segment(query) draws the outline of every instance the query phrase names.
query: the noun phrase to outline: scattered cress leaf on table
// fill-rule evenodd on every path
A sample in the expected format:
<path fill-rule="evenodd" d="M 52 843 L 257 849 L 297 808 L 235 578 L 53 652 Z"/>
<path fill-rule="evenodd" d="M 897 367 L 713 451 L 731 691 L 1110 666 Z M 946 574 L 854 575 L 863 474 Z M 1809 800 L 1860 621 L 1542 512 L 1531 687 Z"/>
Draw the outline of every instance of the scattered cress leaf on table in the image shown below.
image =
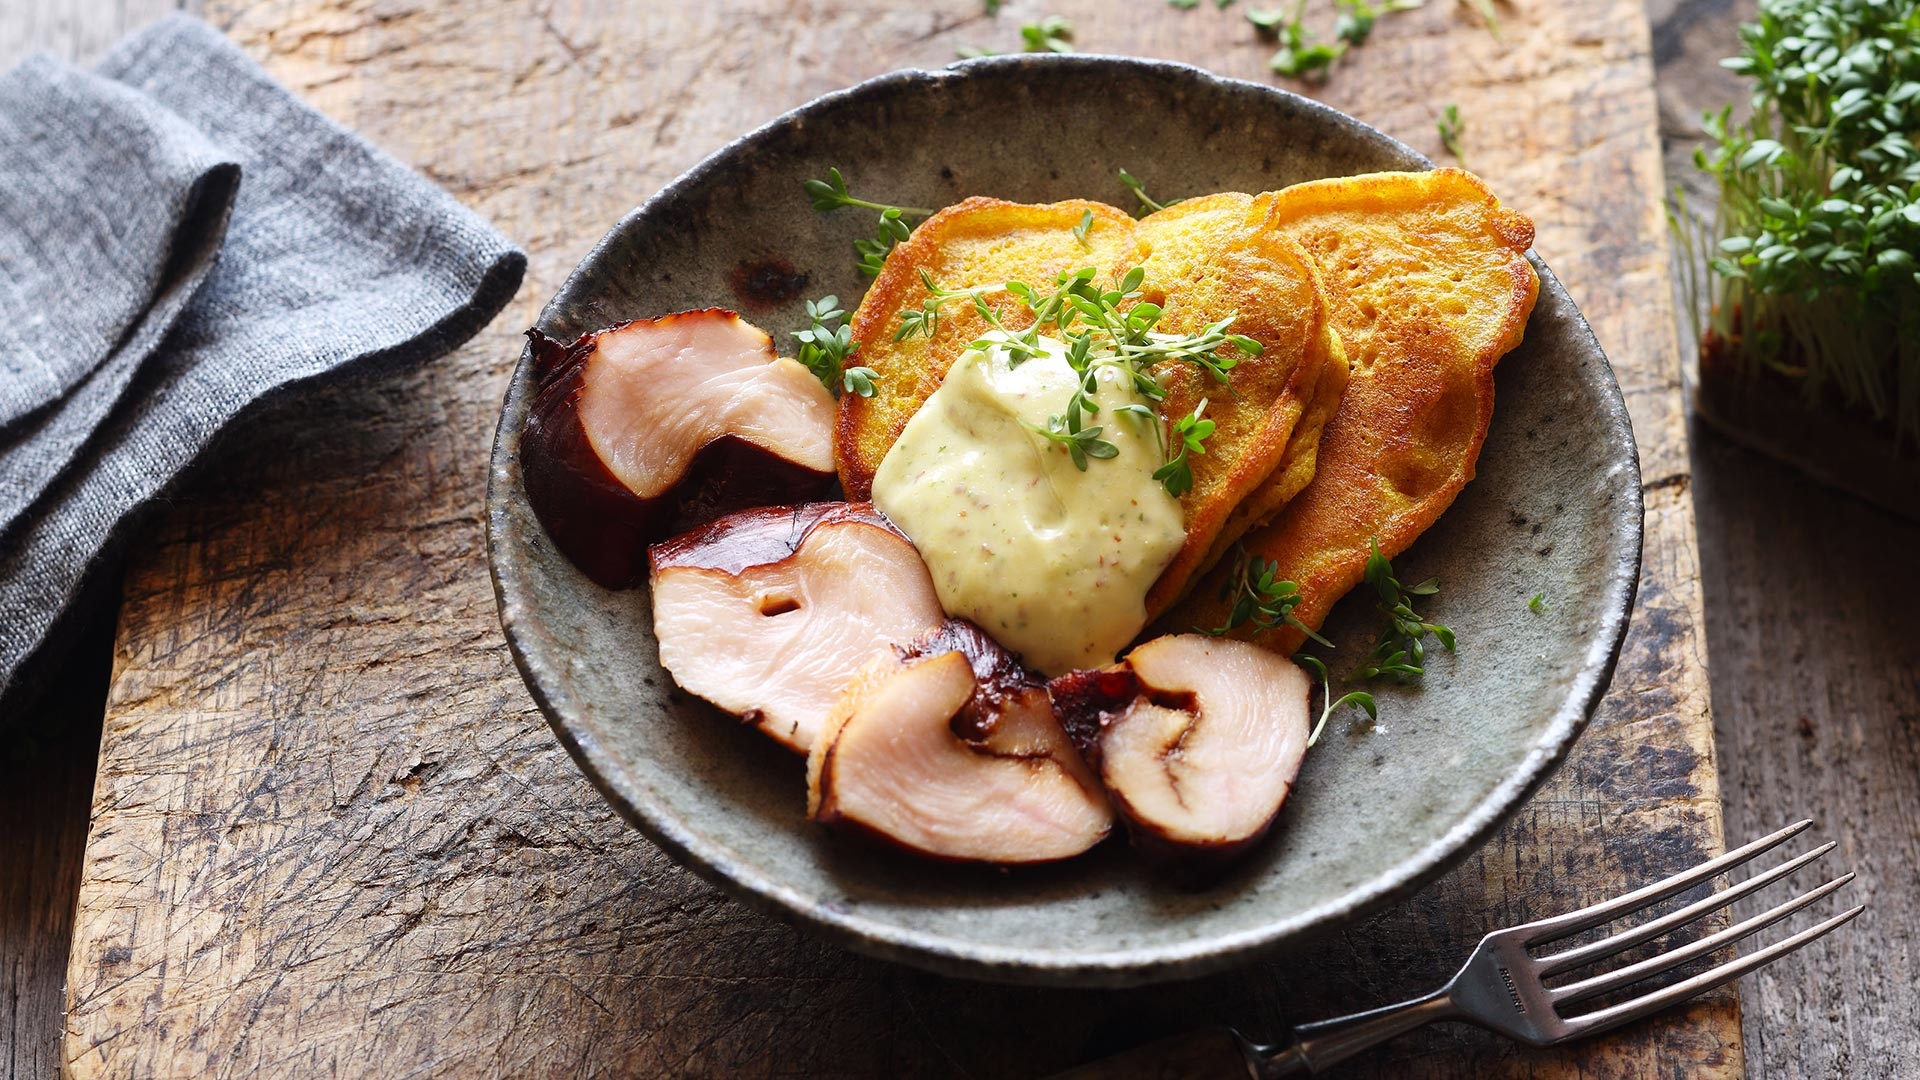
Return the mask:
<path fill-rule="evenodd" d="M 1245 12 L 1245 17 L 1261 36 L 1271 39 L 1277 37 L 1281 29 L 1289 21 L 1283 9 L 1250 9 Z"/>
<path fill-rule="evenodd" d="M 1497 40 L 1501 40 L 1501 33 L 1494 0 L 1461 0 L 1461 2 L 1478 14 L 1485 24 L 1490 34 Z"/>
<path fill-rule="evenodd" d="M 1530 598 L 1527 604 L 1528 609 L 1536 614 L 1541 614 L 1545 611 L 1544 593 L 1537 593 Z"/>
<path fill-rule="evenodd" d="M 1069 53 L 1074 51 L 1071 43 L 1073 28 L 1071 21 L 1061 16 L 1047 16 L 1036 22 L 1024 24 L 1021 28 L 1023 52 L 1044 52 Z"/>
<path fill-rule="evenodd" d="M 1465 159 L 1460 146 L 1460 138 L 1465 128 L 1456 103 L 1448 103 L 1444 106 L 1441 116 L 1436 123 L 1438 135 L 1445 149 L 1465 166 Z"/>
<path fill-rule="evenodd" d="M 1424 0 L 1335 0 L 1338 11 L 1335 26 L 1335 36 L 1348 44 L 1357 46 L 1365 43 L 1380 15 L 1416 9 L 1424 4 Z"/>

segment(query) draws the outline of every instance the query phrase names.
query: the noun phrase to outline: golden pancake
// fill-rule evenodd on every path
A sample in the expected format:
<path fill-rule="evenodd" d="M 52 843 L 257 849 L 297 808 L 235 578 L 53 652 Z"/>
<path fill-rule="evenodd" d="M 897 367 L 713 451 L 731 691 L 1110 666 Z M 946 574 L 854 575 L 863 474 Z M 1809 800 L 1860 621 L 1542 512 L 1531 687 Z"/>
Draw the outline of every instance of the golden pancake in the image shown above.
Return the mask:
<path fill-rule="evenodd" d="M 1297 243 L 1264 228 L 1273 196 L 1220 193 L 1183 201 L 1140 220 L 1139 235 L 1149 248 L 1141 299 L 1164 308 L 1158 330 L 1188 334 L 1232 313 L 1232 330 L 1258 340 L 1265 348 L 1258 357 L 1241 357 L 1224 386 L 1205 372 L 1180 361 L 1164 361 L 1154 372 L 1169 394 L 1158 410 L 1168 419 L 1189 415 L 1203 398 L 1216 427 L 1203 456 L 1191 458 L 1194 488 L 1182 497 L 1188 540 L 1147 595 L 1147 610 L 1154 616 L 1172 606 L 1221 551 L 1280 504 L 1269 496 L 1270 481 L 1291 452 L 1307 472 L 1291 490 L 1297 491 L 1311 474 L 1310 440 L 1291 441 L 1322 382 L 1340 382 L 1346 362 L 1331 328 L 1324 286 L 1308 255 Z M 1270 504 L 1258 515 L 1237 512 L 1249 500 Z"/>
<path fill-rule="evenodd" d="M 1372 537 L 1389 558 L 1400 553 L 1443 512 L 1470 478 L 1492 415 L 1494 364 L 1520 342 L 1538 290 L 1538 280 L 1524 253 L 1534 239 L 1531 220 L 1503 207 L 1481 180 L 1459 169 L 1426 173 L 1384 174 L 1312 182 L 1283 190 L 1272 202 L 1267 224 L 1272 233 L 1303 244 L 1325 277 L 1335 324 L 1351 363 L 1350 381 L 1319 442 L 1312 481 L 1268 524 L 1244 537 L 1249 554 L 1278 562 L 1278 577 L 1298 584 L 1301 600 L 1292 615 L 1317 629 L 1336 600 L 1362 579 Z M 1169 627 L 1222 625 L 1229 605 L 1218 592 L 1233 567 L 1222 564 L 1165 620 Z M 1277 652 L 1292 653 L 1304 639 L 1298 631 L 1283 627 L 1255 639 Z"/>
<path fill-rule="evenodd" d="M 923 270 L 944 288 L 959 288 L 1013 279 L 1048 288 L 1059 273 L 1089 265 L 1106 267 L 1115 279 L 1137 264 L 1145 268 L 1142 299 L 1163 306 L 1159 331 L 1187 334 L 1234 313 L 1232 331 L 1259 340 L 1264 350 L 1257 358 L 1239 355 L 1228 385 L 1184 361 L 1166 361 L 1153 372 L 1169 392 L 1158 411 L 1169 420 L 1185 416 L 1206 398 L 1206 417 L 1217 425 L 1204 454 L 1190 458 L 1194 487 L 1181 497 L 1187 539 L 1147 596 L 1147 610 L 1156 615 L 1174 603 L 1220 549 L 1222 531 L 1244 532 L 1257 519 L 1231 516 L 1244 498 L 1260 493 L 1291 450 L 1298 488 L 1312 472 L 1310 448 L 1290 441 L 1338 349 L 1318 273 L 1300 245 L 1265 228 L 1271 197 L 1224 193 L 1178 203 L 1137 223 L 1113 207 L 1077 201 L 1032 206 L 975 198 L 937 213 L 895 250 L 853 318 L 858 361 L 880 373 L 873 398 L 842 397 L 836 435 L 839 470 L 849 497 L 866 497 L 881 459 L 960 354 L 988 328 L 968 304 L 955 303 L 943 309 L 935 336 L 893 341 L 902 313 L 917 309 L 926 297 Z M 1008 294 L 987 297 L 1009 328 L 1030 325 L 1032 315 Z M 1085 246 L 1071 232 L 1088 210 L 1096 215 Z"/>
<path fill-rule="evenodd" d="M 935 334 L 894 341 L 902 313 L 918 309 L 926 298 L 923 271 L 944 288 L 960 289 L 1018 279 L 1048 291 L 1059 274 L 1088 266 L 1132 266 L 1145 257 L 1132 217 L 1107 204 L 1077 200 L 1034 206 L 975 196 L 933 214 L 890 253 L 850 322 L 853 339 L 861 343 L 851 362 L 878 372 L 873 397 L 842 396 L 836 423 L 836 460 L 841 481 L 849 499 L 868 500 L 876 471 L 906 423 L 940 384 L 954 361 L 990 327 L 967 302 L 951 303 L 941 311 Z M 1031 326 L 1033 314 L 1011 295 L 1000 291 L 984 298 L 1011 330 Z M 1095 215 L 1084 246 L 1073 231 L 1088 211 Z"/>

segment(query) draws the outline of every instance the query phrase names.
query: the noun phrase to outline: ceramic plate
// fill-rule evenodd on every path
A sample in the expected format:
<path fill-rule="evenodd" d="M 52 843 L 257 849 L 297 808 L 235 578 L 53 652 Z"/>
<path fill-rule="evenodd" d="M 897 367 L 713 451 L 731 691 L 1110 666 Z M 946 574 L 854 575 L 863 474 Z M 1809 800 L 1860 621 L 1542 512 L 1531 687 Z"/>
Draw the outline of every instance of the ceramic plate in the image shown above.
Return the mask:
<path fill-rule="evenodd" d="M 749 903 L 871 954 L 949 973 L 1037 984 L 1123 985 L 1199 975 L 1330 930 L 1410 894 L 1480 843 L 1563 759 L 1607 685 L 1632 605 L 1641 544 L 1640 484 L 1630 426 L 1612 371 L 1577 308 L 1538 260 L 1542 289 L 1522 346 L 1498 366 L 1496 414 L 1473 482 L 1435 527 L 1396 563 L 1403 581 L 1438 576 L 1444 589 L 1428 613 L 1458 631 L 1459 655 L 1438 657 L 1419 688 L 1376 688 L 1382 719 L 1369 730 L 1338 719 L 1310 755 L 1270 839 L 1226 880 L 1203 893 L 1173 889 L 1116 841 L 1066 865 L 1011 871 L 930 864 L 847 841 L 805 821 L 804 761 L 678 689 L 657 663 L 647 590 L 610 592 L 593 585 L 558 553 L 527 506 L 519 471 L 520 433 L 533 382 L 524 355 L 507 394 L 493 455 L 488 517 L 491 561 L 504 630 L 529 688 L 562 741 L 612 804 L 668 853 Z M 831 292 L 850 302 L 864 291 L 849 245 L 873 227 L 869 211 L 812 212 L 799 182 L 840 165 L 858 193 L 904 205 L 943 206 L 975 193 L 1037 203 L 1079 196 L 1130 205 L 1114 174 L 1125 166 L 1161 195 L 1273 189 L 1319 177 L 1430 167 L 1421 155 L 1354 119 L 1296 95 L 1175 64 L 1109 57 L 994 57 L 935 71 L 900 71 L 821 98 L 735 141 L 662 190 L 612 228 L 542 312 L 539 328 L 560 340 L 622 320 L 711 305 L 734 306 L 783 341 L 805 323 L 802 300 Z M 1375 616 L 1356 595 L 1329 620 L 1339 674 L 1364 657 Z M 1550 598 L 1550 615 L 1532 615 L 1525 602 L 1538 592 Z"/>

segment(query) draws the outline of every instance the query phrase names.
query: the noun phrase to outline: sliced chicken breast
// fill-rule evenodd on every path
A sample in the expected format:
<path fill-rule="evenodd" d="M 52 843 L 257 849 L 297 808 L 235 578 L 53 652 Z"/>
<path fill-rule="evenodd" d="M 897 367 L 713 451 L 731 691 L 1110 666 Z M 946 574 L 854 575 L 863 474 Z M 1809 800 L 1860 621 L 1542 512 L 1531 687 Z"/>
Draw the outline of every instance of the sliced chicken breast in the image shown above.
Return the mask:
<path fill-rule="evenodd" d="M 868 504 L 816 503 L 737 512 L 651 549 L 654 622 L 661 663 L 685 690 L 745 719 L 797 752 L 807 753 L 834 704 L 863 663 L 891 644 L 908 642 L 945 618 L 918 552 Z"/>
<path fill-rule="evenodd" d="M 946 859 L 1013 864 L 1054 861 L 1079 854 L 1108 836 L 1114 818 L 1104 796 L 1054 719 L 1043 688 L 977 628 L 955 621 L 908 647 L 878 653 L 846 691 L 809 758 L 809 812 L 816 821 L 861 830 L 918 853 Z"/>
<path fill-rule="evenodd" d="M 1245 642 L 1187 634 L 1156 638 L 1134 649 L 1119 665 L 1099 671 L 1073 673 L 1053 680 L 1049 688 L 1062 724 L 1096 768 L 1137 847 L 1165 852 L 1223 857 L 1240 853 L 1264 835 L 1290 792 L 1306 749 L 1311 679 L 1291 661 Z"/>
<path fill-rule="evenodd" d="M 645 545 L 743 506 L 799 500 L 826 493 L 832 482 L 831 430 L 835 407 L 831 395 L 802 365 L 777 356 L 770 336 L 728 310 L 706 309 L 629 322 L 562 344 L 534 330 L 529 332 L 540 382 L 523 431 L 522 469 L 530 503 L 558 547 L 596 582 L 614 588 L 636 584 L 645 570 Z"/>

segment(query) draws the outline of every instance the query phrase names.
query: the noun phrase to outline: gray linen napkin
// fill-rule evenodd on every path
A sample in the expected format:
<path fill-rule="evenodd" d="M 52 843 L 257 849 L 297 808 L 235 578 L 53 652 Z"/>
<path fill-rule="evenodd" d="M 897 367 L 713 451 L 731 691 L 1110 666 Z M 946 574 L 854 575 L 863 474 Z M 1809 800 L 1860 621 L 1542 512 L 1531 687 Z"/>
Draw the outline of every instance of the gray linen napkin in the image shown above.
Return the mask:
<path fill-rule="evenodd" d="M 91 76 L 37 58 L 0 81 L 0 312 L 13 336 L 0 341 L 0 427 L 0 699 L 45 667 L 48 636 L 91 578 L 114 565 L 135 511 L 161 494 L 224 429 L 265 400 L 349 371 L 376 374 L 441 356 L 482 328 L 517 291 L 526 259 L 482 220 L 405 167 L 293 98 L 210 26 L 174 15 L 123 41 Z M 38 161 L 9 151 L 11 139 L 39 148 Z"/>
<path fill-rule="evenodd" d="M 217 256 L 240 180 L 239 165 L 190 124 L 119 83 L 35 56 L 1 79 L 0 83 L 0 210 L 0 342 L 0 537 L 74 459 L 205 279 Z"/>

